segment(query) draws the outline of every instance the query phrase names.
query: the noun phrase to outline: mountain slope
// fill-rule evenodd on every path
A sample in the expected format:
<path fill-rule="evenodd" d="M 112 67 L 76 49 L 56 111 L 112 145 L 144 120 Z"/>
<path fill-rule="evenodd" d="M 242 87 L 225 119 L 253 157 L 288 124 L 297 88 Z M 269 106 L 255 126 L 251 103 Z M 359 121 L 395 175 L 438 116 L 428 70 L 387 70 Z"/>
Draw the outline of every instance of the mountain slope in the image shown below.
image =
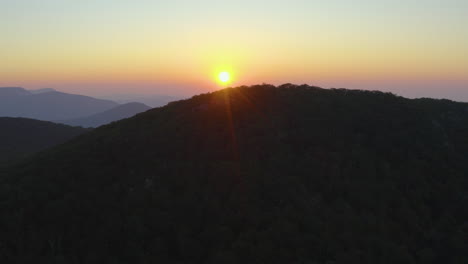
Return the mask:
<path fill-rule="evenodd" d="M 112 101 L 92 98 L 86 96 L 70 94 L 53 91 L 40 92 L 40 93 L 31 92 L 22 88 L 0 88 L 0 116 L 9 117 L 22 117 L 49 121 L 56 120 L 62 120 L 76 118 L 86 116 L 105 111 L 117 106 L 118 104 Z"/>
<path fill-rule="evenodd" d="M 31 93 L 25 89 L 20 87 L 0 87 L 0 99 L 2 99 L 6 98 L 19 96 L 30 95 Z"/>
<path fill-rule="evenodd" d="M 384 93 L 346 90 L 326 90 L 314 87 L 285 85 L 278 88 L 263 85 L 224 90 L 173 103 L 97 129 L 18 166 L 0 171 L 2 205 L 0 209 L 0 258 L 4 261 L 48 263 L 61 261 L 71 263 L 467 263 L 468 201 L 468 105 L 444 100 L 411 100 Z"/>
<path fill-rule="evenodd" d="M 160 107 L 164 106 L 171 102 L 180 100 L 185 98 L 182 96 L 174 96 L 160 95 L 148 94 L 144 95 L 140 94 L 118 94 L 114 95 L 111 95 L 104 98 L 123 104 L 125 103 L 136 102 L 142 103 L 151 107 L 151 108 Z"/>
<path fill-rule="evenodd" d="M 79 135 L 87 131 L 86 129 L 57 124 L 38 120 L 19 118 L 10 118 L 0 117 L 0 163 L 24 157 L 34 153 L 59 144 Z"/>
<path fill-rule="evenodd" d="M 157 107 L 165 106 L 167 104 L 171 102 L 180 100 L 182 97 L 173 96 L 155 95 L 151 95 L 149 96 L 143 96 L 132 98 L 132 101 L 140 102 L 152 107 L 152 108 Z"/>
<path fill-rule="evenodd" d="M 120 105 L 109 110 L 86 117 L 79 118 L 62 121 L 57 122 L 62 123 L 69 125 L 75 126 L 90 127 L 96 127 L 110 123 L 122 119 L 131 117 L 137 114 L 151 109 L 151 107 L 141 103 L 129 103 Z"/>
<path fill-rule="evenodd" d="M 36 94 L 44 93 L 53 92 L 58 92 L 54 89 L 50 88 L 41 88 L 43 89 L 29 90 L 27 90 L 31 93 Z"/>

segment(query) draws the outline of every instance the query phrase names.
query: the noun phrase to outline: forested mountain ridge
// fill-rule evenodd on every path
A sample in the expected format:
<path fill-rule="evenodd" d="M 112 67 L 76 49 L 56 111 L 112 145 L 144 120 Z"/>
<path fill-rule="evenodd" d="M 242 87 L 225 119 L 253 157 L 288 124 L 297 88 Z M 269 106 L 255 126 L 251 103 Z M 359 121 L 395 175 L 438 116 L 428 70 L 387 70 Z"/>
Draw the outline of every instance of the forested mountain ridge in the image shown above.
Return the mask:
<path fill-rule="evenodd" d="M 22 164 L 0 171 L 0 260 L 21 263 L 212 263 L 466 263 L 468 239 L 468 105 L 444 100 L 421 99 L 411 100 L 386 93 L 289 85 L 277 87 L 266 85 L 232 88 L 179 101 L 94 130 Z"/>
<path fill-rule="evenodd" d="M 35 153 L 65 142 L 70 139 L 89 131 L 79 127 L 75 127 L 44 121 L 22 118 L 16 118 L 0 117 L 0 164 L 23 158 Z"/>

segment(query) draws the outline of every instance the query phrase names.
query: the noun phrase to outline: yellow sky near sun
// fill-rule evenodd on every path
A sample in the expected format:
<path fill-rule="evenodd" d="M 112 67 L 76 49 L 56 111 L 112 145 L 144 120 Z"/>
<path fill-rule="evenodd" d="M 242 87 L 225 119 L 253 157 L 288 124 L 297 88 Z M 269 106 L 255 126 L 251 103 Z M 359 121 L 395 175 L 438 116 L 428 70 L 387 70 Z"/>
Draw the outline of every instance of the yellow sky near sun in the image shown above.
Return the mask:
<path fill-rule="evenodd" d="M 318 80 L 390 79 L 468 79 L 468 34 L 465 28 L 467 5 L 457 0 L 446 1 L 443 9 L 436 0 L 428 0 L 424 11 L 416 1 L 409 0 L 403 6 L 389 0 L 373 5 L 371 1 L 340 1 L 321 4 L 310 1 L 294 0 L 288 5 L 280 1 L 263 1 L 257 0 L 219 5 L 216 1 L 206 0 L 197 3 L 179 0 L 168 2 L 141 1 L 140 5 L 106 0 L 87 1 L 71 4 L 51 0 L 37 1 L 16 0 L 9 3 L 1 14 L 7 22 L 0 25 L 0 61 L 0 79 L 2 85 L 19 83 L 38 86 L 44 83 L 85 81 L 90 82 L 182 82 L 186 84 L 216 84 L 216 75 L 223 70 L 232 74 L 232 85 L 268 82 L 314 82 Z M 439 16 L 432 15 L 436 10 Z M 264 8 L 268 2 L 269 10 Z"/>
<path fill-rule="evenodd" d="M 426 42 L 422 40 L 407 43 L 403 41 L 389 41 L 377 35 L 375 39 L 363 39 L 351 36 L 342 40 L 337 36 L 316 36 L 308 40 L 284 39 L 279 36 L 263 34 L 254 39 L 254 34 L 230 32 L 230 39 L 219 39 L 224 35 L 208 31 L 164 41 L 148 38 L 136 41 L 125 39 L 116 39 L 111 43 L 99 38 L 93 41 L 63 44 L 51 42 L 37 45 L 3 47 L 2 61 L 8 61 L 8 67 L 3 66 L 0 77 L 13 80 L 21 76 L 32 79 L 72 79 L 87 78 L 94 79 L 104 78 L 132 80 L 141 80 L 183 78 L 187 80 L 195 80 L 213 77 L 213 72 L 224 69 L 235 72 L 239 79 L 251 79 L 289 76 L 293 79 L 306 77 L 323 78 L 344 77 L 365 75 L 369 78 L 385 75 L 404 76 L 435 75 L 453 77 L 464 77 L 468 66 L 468 55 L 457 42 Z M 21 53 L 13 51 L 22 49 Z"/>

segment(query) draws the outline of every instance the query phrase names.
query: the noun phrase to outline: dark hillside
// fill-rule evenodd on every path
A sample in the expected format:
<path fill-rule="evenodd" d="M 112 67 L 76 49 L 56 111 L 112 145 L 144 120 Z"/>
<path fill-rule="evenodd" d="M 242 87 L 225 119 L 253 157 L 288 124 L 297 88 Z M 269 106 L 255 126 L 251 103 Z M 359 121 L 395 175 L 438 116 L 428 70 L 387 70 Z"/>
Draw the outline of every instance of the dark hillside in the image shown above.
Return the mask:
<path fill-rule="evenodd" d="M 468 227 L 468 104 L 429 99 L 411 100 L 386 93 L 337 89 L 328 90 L 307 86 L 284 85 L 279 87 L 263 85 L 228 89 L 173 103 L 97 129 L 4 172 L 0 179 L 0 261 L 7 263 L 330 263 L 468 263 Z"/>
<path fill-rule="evenodd" d="M 23 158 L 29 155 L 62 143 L 89 130 L 77 127 L 72 127 L 65 125 L 57 124 L 50 122 L 36 120 L 23 118 L 16 118 L 0 117 L 0 163 L 4 163 L 10 161 Z"/>

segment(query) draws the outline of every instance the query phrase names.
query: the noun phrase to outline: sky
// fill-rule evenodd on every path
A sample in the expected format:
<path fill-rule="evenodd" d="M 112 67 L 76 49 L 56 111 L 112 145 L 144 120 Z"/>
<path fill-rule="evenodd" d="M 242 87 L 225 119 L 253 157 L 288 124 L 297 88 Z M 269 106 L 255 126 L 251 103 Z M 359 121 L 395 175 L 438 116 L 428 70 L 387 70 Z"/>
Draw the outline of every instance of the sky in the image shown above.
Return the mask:
<path fill-rule="evenodd" d="M 228 71 L 232 78 L 231 86 L 267 83 L 278 85 L 284 83 L 308 84 L 317 86 L 388 91 L 410 97 L 436 97 L 468 102 L 468 1 L 464 0 L 320 0 L 230 0 L 166 0 L 0 0 L 0 86 L 20 86 L 31 89 L 51 87 L 62 91 L 92 95 L 143 94 L 190 95 L 222 88 L 215 76 L 221 71 Z"/>

